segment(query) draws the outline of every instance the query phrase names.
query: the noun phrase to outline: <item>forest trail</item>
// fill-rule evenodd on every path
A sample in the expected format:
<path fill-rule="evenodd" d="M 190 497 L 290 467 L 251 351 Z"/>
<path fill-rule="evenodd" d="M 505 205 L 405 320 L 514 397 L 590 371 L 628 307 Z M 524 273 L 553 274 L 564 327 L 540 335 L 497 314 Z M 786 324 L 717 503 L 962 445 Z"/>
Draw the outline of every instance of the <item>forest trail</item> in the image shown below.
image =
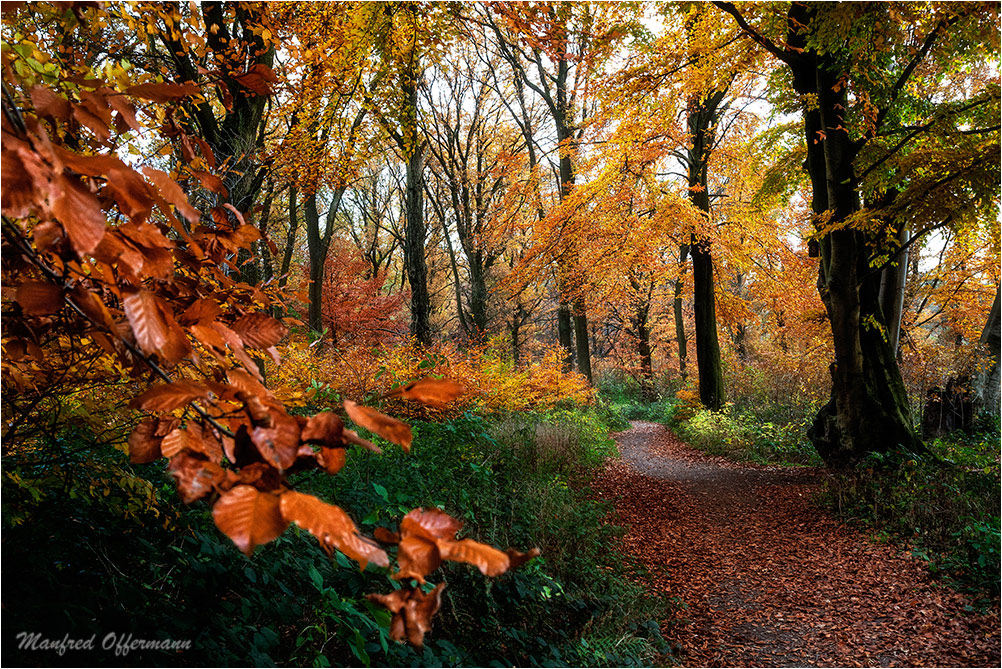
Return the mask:
<path fill-rule="evenodd" d="M 933 583 L 920 562 L 892 546 L 871 544 L 862 534 L 839 523 L 811 501 L 825 475 L 819 470 L 741 465 L 699 453 L 658 423 L 632 422 L 633 428 L 615 435 L 622 458 L 610 461 L 593 486 L 600 496 L 615 503 L 617 521 L 629 528 L 624 547 L 650 569 L 650 588 L 683 600 L 689 608 L 666 614 L 668 640 L 678 645 L 682 666 L 1000 666 L 998 611 L 983 615 L 964 613 L 968 598 Z"/>

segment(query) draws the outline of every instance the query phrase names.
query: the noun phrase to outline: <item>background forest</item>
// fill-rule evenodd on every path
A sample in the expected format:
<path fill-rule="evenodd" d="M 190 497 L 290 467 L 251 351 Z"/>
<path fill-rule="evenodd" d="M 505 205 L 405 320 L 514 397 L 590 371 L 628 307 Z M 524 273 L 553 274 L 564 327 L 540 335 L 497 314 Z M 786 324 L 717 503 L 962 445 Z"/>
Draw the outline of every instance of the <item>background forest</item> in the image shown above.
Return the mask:
<path fill-rule="evenodd" d="M 663 422 L 698 449 L 763 464 L 825 467 L 830 475 L 821 504 L 888 540 L 904 542 L 948 583 L 995 607 L 999 596 L 1000 100 L 998 3 L 881 3 L 7 2 L 3 4 L 3 457 L 4 662 L 39 663 L 13 636 L 24 629 L 79 638 L 112 630 L 142 638 L 193 639 L 192 651 L 93 655 L 94 662 L 133 665 L 640 665 L 671 661 L 674 650 L 664 611 L 685 605 L 646 591 L 644 569 L 616 548 L 622 534 L 587 484 L 616 447 L 609 434 L 636 419 Z M 44 663 L 79 663 L 80 655 L 49 655 Z"/>

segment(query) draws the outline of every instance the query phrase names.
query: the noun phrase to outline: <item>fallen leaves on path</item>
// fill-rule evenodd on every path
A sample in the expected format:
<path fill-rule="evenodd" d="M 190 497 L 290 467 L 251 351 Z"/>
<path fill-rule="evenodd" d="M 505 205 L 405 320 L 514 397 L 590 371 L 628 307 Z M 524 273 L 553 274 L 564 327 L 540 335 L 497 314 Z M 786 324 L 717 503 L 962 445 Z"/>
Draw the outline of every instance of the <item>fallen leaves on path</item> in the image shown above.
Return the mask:
<path fill-rule="evenodd" d="M 839 523 L 812 501 L 825 474 L 811 469 L 744 466 L 704 455 L 686 445 L 661 425 L 637 422 L 632 429 L 616 435 L 623 459 L 610 461 L 592 487 L 598 495 L 615 503 L 617 522 L 629 528 L 623 547 L 650 568 L 652 589 L 682 599 L 688 607 L 672 615 L 667 632 L 683 651 L 682 662 L 689 666 L 999 666 L 1000 635 L 998 610 L 986 615 L 971 612 L 967 598 L 933 582 L 921 563 L 894 546 L 872 544 L 861 534 Z"/>

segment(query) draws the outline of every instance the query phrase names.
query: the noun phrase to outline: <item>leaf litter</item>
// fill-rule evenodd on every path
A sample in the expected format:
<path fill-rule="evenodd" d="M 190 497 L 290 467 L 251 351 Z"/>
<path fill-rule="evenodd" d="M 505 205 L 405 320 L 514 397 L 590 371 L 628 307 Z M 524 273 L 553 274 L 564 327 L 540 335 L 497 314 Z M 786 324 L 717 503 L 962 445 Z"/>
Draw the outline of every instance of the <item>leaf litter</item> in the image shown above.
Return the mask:
<path fill-rule="evenodd" d="M 813 500 L 825 477 L 823 470 L 739 464 L 706 455 L 686 445 L 663 426 L 635 421 L 632 428 L 616 435 L 622 458 L 610 459 L 592 487 L 598 496 L 614 503 L 613 521 L 628 528 L 622 547 L 648 567 L 650 589 L 680 599 L 686 605 L 666 612 L 662 621 L 685 666 L 1000 666 L 999 610 L 976 613 L 967 597 L 935 583 L 921 561 L 896 546 L 872 544 L 865 534 L 841 524 Z"/>

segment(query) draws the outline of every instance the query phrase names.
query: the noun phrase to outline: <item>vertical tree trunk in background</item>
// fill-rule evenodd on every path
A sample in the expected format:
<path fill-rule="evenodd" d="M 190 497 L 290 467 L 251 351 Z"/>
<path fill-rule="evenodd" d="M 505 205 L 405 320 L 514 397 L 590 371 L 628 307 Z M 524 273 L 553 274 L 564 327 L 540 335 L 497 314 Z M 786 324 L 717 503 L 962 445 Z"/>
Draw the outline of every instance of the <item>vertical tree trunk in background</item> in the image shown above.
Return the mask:
<path fill-rule="evenodd" d="M 634 292 L 638 297 L 632 317 L 632 325 L 637 343 L 637 353 L 640 363 L 640 379 L 641 397 L 646 401 L 654 400 L 653 367 L 649 320 L 651 300 L 650 289 L 645 295 L 641 296 L 641 284 L 635 276 L 631 275 L 630 282 Z"/>
<path fill-rule="evenodd" d="M 998 416 L 1000 412 L 1000 347 L 1002 343 L 1000 336 L 1000 291 L 997 287 L 995 297 L 985 326 L 978 343 L 983 347 L 978 369 L 974 372 L 974 402 L 976 411 L 982 411 Z"/>
<path fill-rule="evenodd" d="M 685 268 L 689 250 L 688 245 L 681 245 L 680 250 L 680 273 L 678 278 L 674 281 L 673 312 L 679 361 L 679 369 L 682 385 L 686 382 L 688 374 L 687 367 L 687 341 L 685 331 L 682 294 L 684 285 Z"/>
<path fill-rule="evenodd" d="M 420 137 L 417 118 L 418 110 L 418 88 L 421 76 L 417 63 L 412 60 L 408 66 L 401 85 L 406 110 L 402 124 L 402 132 L 396 136 L 399 147 L 406 161 L 404 253 L 404 263 L 411 290 L 411 317 L 410 332 L 421 346 L 430 346 L 432 342 L 430 320 L 431 309 L 425 248 L 427 231 L 423 214 L 424 204 L 424 159 L 426 148 L 425 141 Z"/>
<path fill-rule="evenodd" d="M 427 281 L 427 265 L 425 255 L 426 228 L 423 213 L 423 188 L 424 146 L 420 145 L 413 148 L 407 160 L 406 181 L 406 221 L 404 251 L 407 275 L 411 290 L 411 335 L 423 346 L 431 346 L 430 307 L 430 298 Z M 413 87 L 413 99 L 416 106 L 417 88 Z"/>
<path fill-rule="evenodd" d="M 289 228 L 280 269 L 279 287 L 284 287 L 287 283 L 293 253 L 295 244 L 295 240 L 299 222 L 298 211 L 298 201 L 297 203 L 298 192 L 296 188 L 291 187 L 289 197 Z"/>
<path fill-rule="evenodd" d="M 575 337 L 576 352 L 578 364 L 579 372 L 585 376 L 591 384 L 592 378 L 591 359 L 585 301 L 580 297 L 574 301 L 574 313 L 573 317 Z"/>
<path fill-rule="evenodd" d="M 487 305 L 489 294 L 486 283 L 485 271 L 482 251 L 477 251 L 469 258 L 470 292 L 470 318 L 471 334 L 475 342 L 481 343 L 485 340 L 488 326 L 487 311 Z"/>
<path fill-rule="evenodd" d="M 311 331 L 318 333 L 323 332 L 322 307 L 322 299 L 326 252 L 323 246 L 323 238 L 320 232 L 320 217 L 318 209 L 316 192 L 308 195 L 304 204 L 304 214 L 306 221 L 309 261 L 309 279 L 308 294 L 309 298 L 308 315 L 308 325 Z"/>
<path fill-rule="evenodd" d="M 906 248 L 901 251 L 896 260 L 896 264 L 889 265 L 882 270 L 879 292 L 879 298 L 887 329 L 887 339 L 896 358 L 900 357 L 899 347 L 902 316 L 907 278 L 909 252 Z M 908 242 L 910 235 L 907 226 L 902 226 L 897 235 L 898 242 L 902 247 Z"/>
<path fill-rule="evenodd" d="M 722 408 L 724 400 L 724 389 L 715 311 L 714 270 L 709 241 L 693 235 L 691 248 L 693 274 L 695 337 L 700 400 L 706 408 L 716 411 Z M 724 91 L 715 91 L 700 103 L 690 102 L 688 114 L 689 133 L 693 145 L 688 154 L 688 180 L 690 201 L 706 218 L 710 220 L 710 209 L 708 187 L 708 158 L 713 139 L 713 126 L 718 115 L 718 108 L 724 97 Z"/>
<path fill-rule="evenodd" d="M 572 339 L 572 319 L 570 306 L 562 296 L 558 301 L 557 320 L 558 342 L 565 352 L 564 365 L 565 371 L 573 371 L 575 367 L 575 349 Z"/>

